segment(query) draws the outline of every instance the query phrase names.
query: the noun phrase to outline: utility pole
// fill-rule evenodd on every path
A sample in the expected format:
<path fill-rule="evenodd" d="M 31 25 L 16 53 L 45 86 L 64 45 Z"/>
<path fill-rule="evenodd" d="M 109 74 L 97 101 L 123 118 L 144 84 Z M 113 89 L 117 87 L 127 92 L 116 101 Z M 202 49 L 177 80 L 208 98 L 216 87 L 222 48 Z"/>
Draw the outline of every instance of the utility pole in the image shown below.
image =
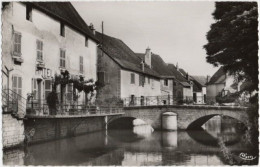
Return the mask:
<path fill-rule="evenodd" d="M 103 42 L 104 28 L 104 24 L 102 20 L 102 39 L 101 43 L 102 51 L 102 58 L 103 56 L 103 51 L 104 53 L 103 48 Z"/>

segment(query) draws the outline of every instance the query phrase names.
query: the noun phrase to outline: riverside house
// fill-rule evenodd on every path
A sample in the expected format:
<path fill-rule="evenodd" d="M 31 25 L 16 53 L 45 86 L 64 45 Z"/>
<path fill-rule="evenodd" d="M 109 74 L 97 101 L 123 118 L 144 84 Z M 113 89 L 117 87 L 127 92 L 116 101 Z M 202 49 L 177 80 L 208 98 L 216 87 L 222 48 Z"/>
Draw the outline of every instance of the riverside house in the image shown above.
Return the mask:
<path fill-rule="evenodd" d="M 96 65 L 97 57 L 97 45 L 98 41 L 94 35 L 90 27 L 86 24 L 70 2 L 3 2 L 2 19 L 2 70 L 4 73 L 2 78 L 3 90 L 3 97 L 18 97 L 19 103 L 18 108 L 18 112 L 25 113 L 25 108 L 33 108 L 33 111 L 39 114 L 48 113 L 48 109 L 42 109 L 47 107 L 46 102 L 48 95 L 52 90 L 55 81 L 57 86 L 55 88 L 59 99 L 59 103 L 64 111 L 71 108 L 69 106 L 77 100 L 77 105 L 84 105 L 88 96 L 84 91 L 78 92 L 72 83 L 65 84 L 57 83 L 56 78 L 61 78 L 66 76 L 71 80 L 85 82 L 95 82 L 97 78 L 97 69 Z"/>
<path fill-rule="evenodd" d="M 97 32 L 96 31 L 96 36 L 101 42 L 102 46 L 98 50 L 98 76 L 101 86 L 98 90 L 98 97 L 99 103 L 105 103 L 110 104 L 118 102 L 123 102 L 125 106 L 138 105 L 153 105 L 161 104 L 164 102 L 160 99 L 157 99 L 157 97 L 161 96 L 160 81 L 160 76 L 157 72 L 150 68 L 150 64 L 145 63 L 144 60 L 137 56 L 122 40 Z M 151 62 L 151 54 L 150 49 L 146 49 L 146 56 Z"/>

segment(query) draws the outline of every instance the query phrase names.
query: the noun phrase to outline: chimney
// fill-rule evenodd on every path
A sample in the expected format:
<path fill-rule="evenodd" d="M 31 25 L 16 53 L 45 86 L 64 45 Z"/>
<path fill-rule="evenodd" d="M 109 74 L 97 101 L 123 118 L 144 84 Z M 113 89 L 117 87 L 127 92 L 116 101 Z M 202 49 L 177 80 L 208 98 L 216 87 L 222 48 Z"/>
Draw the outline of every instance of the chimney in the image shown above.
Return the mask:
<path fill-rule="evenodd" d="M 186 73 L 186 78 L 189 82 L 189 75 L 190 74 Z"/>
<path fill-rule="evenodd" d="M 142 60 L 140 64 L 141 66 L 142 71 L 144 71 L 144 61 Z"/>
<path fill-rule="evenodd" d="M 148 47 L 146 50 L 145 55 L 144 61 L 151 69 L 151 49 Z"/>
<path fill-rule="evenodd" d="M 93 24 L 91 22 L 89 26 L 89 27 L 93 34 L 95 35 L 95 29 Z"/>
<path fill-rule="evenodd" d="M 176 66 L 177 71 L 179 71 L 178 63 L 177 61 Z"/>
<path fill-rule="evenodd" d="M 206 83 L 208 83 L 209 82 L 211 77 L 208 75 L 207 75 L 206 79 Z"/>

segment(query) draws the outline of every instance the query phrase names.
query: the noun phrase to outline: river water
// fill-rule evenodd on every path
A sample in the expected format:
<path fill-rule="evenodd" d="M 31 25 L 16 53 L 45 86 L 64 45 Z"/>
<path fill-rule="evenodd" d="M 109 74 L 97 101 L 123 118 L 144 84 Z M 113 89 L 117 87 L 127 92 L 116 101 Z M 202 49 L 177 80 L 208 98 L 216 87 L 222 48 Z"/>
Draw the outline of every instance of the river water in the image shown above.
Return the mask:
<path fill-rule="evenodd" d="M 135 126 L 132 130 L 115 130 L 101 131 L 79 136 L 29 146 L 26 152 L 23 150 L 16 150 L 4 152 L 3 164 L 8 165 L 97 165 L 101 166 L 116 165 L 125 165 L 129 166 L 150 165 L 154 166 L 157 165 L 223 165 L 228 164 L 223 155 L 218 143 L 220 138 L 225 142 L 225 144 L 229 151 L 238 156 L 242 152 L 250 152 L 249 148 L 244 144 L 241 138 L 243 134 L 239 133 L 236 127 L 228 121 L 222 122 L 218 117 L 208 122 L 198 131 L 179 131 L 177 132 L 155 131 L 148 125 Z"/>

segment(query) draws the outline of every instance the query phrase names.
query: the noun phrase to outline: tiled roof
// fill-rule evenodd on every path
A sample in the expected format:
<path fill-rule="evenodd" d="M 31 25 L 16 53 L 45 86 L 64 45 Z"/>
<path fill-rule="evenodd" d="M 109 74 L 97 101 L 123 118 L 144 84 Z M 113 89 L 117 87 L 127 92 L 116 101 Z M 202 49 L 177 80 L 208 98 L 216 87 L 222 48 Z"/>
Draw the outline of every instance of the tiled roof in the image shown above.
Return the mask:
<path fill-rule="evenodd" d="M 173 64 L 168 64 L 168 67 L 171 72 L 172 72 L 176 79 L 177 80 L 180 82 L 188 82 L 184 77 L 177 69 Z"/>
<path fill-rule="evenodd" d="M 191 85 L 189 83 L 185 82 L 179 82 L 185 87 L 190 87 Z"/>
<path fill-rule="evenodd" d="M 191 76 L 192 78 L 198 82 L 203 86 L 205 86 L 207 81 L 207 77 L 205 76 Z"/>
<path fill-rule="evenodd" d="M 152 53 L 151 56 L 151 66 L 152 70 L 156 71 L 160 76 L 162 78 L 175 78 L 173 74 L 169 69 L 168 66 L 159 55 Z M 141 53 L 136 53 L 137 56 L 144 60 L 145 54 Z"/>
<path fill-rule="evenodd" d="M 222 67 L 220 67 L 216 73 L 212 76 L 210 80 L 207 84 L 207 85 L 212 84 L 224 83 L 225 79 L 226 78 L 221 76 L 225 75 L 224 68 Z"/>
<path fill-rule="evenodd" d="M 140 73 L 141 73 L 159 78 L 159 74 L 147 66 L 145 66 L 144 71 L 142 71 L 140 62 L 141 64 L 142 59 L 135 54 L 124 42 L 119 39 L 109 36 L 104 34 L 102 39 L 102 34 L 98 32 L 96 32 L 96 36 L 98 40 L 102 43 L 102 50 L 116 62 L 123 68 L 126 69 Z"/>
<path fill-rule="evenodd" d="M 90 30 L 88 26 L 84 21 L 70 2 L 22 2 L 26 4 L 31 4 L 33 7 L 58 20 L 63 22 L 73 28 L 85 35 L 86 35 L 93 40 L 97 42 L 98 42 L 91 30 Z"/>
<path fill-rule="evenodd" d="M 185 70 L 181 68 L 180 67 L 179 71 L 182 75 L 186 77 L 186 73 L 187 74 Z"/>

